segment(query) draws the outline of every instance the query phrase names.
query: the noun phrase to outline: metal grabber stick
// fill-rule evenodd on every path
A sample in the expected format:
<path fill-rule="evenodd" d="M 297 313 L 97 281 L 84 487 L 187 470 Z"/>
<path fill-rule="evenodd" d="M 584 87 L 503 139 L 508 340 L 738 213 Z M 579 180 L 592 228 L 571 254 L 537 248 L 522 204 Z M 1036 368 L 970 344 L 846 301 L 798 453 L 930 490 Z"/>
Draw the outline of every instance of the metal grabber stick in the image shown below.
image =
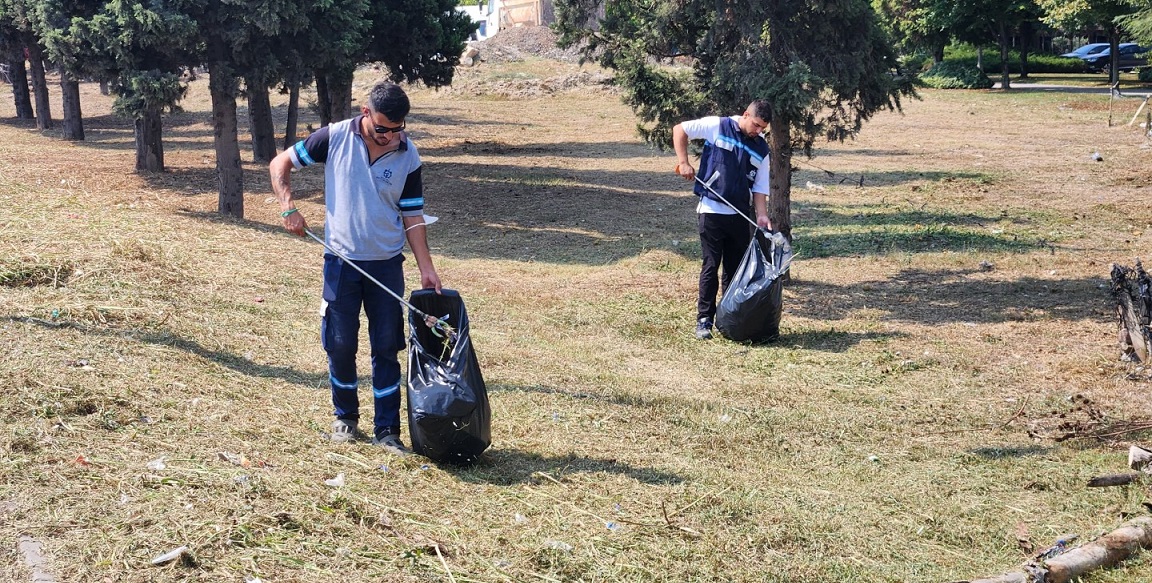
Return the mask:
<path fill-rule="evenodd" d="M 704 181 L 696 174 L 695 181 L 699 183 L 721 201 L 738 214 L 744 218 L 756 229 L 765 234 L 774 246 L 780 246 L 786 254 L 791 254 L 791 247 L 787 240 L 781 233 L 770 231 L 761 227 L 753 220 L 720 195 L 712 186 L 719 177 L 720 173 L 718 170 L 713 172 L 708 181 Z M 790 266 L 791 256 L 789 255 L 788 263 L 781 267 L 780 271 L 783 272 Z"/>
<path fill-rule="evenodd" d="M 310 237 L 321 244 L 326 250 L 342 260 L 393 297 L 412 312 L 420 316 L 424 322 L 432 331 L 437 336 L 447 335 L 448 338 L 454 341 L 457 339 L 457 333 L 445 320 L 448 316 L 441 318 L 425 313 L 380 282 L 341 253 L 333 249 L 322 239 L 306 228 L 305 233 Z"/>
<path fill-rule="evenodd" d="M 738 209 L 730 202 L 723 198 L 719 193 L 714 190 L 712 186 L 719 177 L 720 173 L 717 169 L 710 177 L 707 182 L 700 179 L 699 175 L 695 175 L 695 181 L 699 183 L 710 192 L 718 199 L 729 207 L 738 214 L 747 220 L 755 229 L 764 230 L 757 223 Z"/>

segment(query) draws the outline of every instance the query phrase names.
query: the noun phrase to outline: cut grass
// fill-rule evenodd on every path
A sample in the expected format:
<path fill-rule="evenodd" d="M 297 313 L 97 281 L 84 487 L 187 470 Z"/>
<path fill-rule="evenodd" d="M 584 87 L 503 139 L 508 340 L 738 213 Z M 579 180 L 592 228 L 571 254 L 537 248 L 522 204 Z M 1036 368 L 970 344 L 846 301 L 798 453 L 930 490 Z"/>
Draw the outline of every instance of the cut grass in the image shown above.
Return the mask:
<path fill-rule="evenodd" d="M 1086 421 L 1078 393 L 1113 420 L 1147 418 L 1148 382 L 1120 362 L 1105 284 L 1110 261 L 1130 262 L 1152 243 L 1152 216 L 1143 200 L 1144 139 L 1134 128 L 1106 128 L 1107 99 L 1046 93 L 928 92 L 902 115 L 877 115 L 856 142 L 823 146 L 797 177 L 793 202 L 797 250 L 779 343 L 756 346 L 692 339 L 699 249 L 689 186 L 669 172 L 669 159 L 636 141 L 630 111 L 599 91 L 508 102 L 414 89 L 412 131 L 425 162 L 428 212 L 444 219 L 429 230 L 442 280 L 464 296 L 493 408 L 493 446 L 474 467 L 439 467 L 417 457 L 396 459 L 362 442 L 335 446 L 322 440 L 330 418 L 325 360 L 317 335 L 321 251 L 316 244 L 282 233 L 262 165 L 247 163 L 246 220 L 216 216 L 206 79 L 191 87 L 185 112 L 165 121 L 181 138 L 166 154 L 169 174 L 133 177 L 130 124 L 106 115 L 107 100 L 85 84 L 90 141 L 73 146 L 14 121 L 1 128 L 0 208 L 4 208 L 1 273 L 33 273 L 1 288 L 3 456 L 0 485 L 2 580 L 30 579 L 14 544 L 21 532 L 44 543 L 51 569 L 61 581 L 447 581 L 943 581 L 1000 573 L 1024 560 L 1015 538 L 1020 531 L 1039 549 L 1071 531 L 1085 538 L 1114 528 L 1146 498 L 1144 488 L 1086 490 L 1088 477 L 1124 470 L 1124 441 L 1054 440 L 1057 423 Z M 302 215 L 319 228 L 323 215 L 320 172 L 294 176 Z M 1145 555 L 1085 579 L 1101 583 L 1152 579 L 1152 564 Z M 185 544 L 192 552 L 182 560 L 154 568 L 150 559 Z M 1116 112 L 1130 117 L 1138 104 L 1124 101 Z M 221 453 L 243 455 L 250 465 L 234 465 Z M 324 485 L 342 472 L 345 487 Z"/>

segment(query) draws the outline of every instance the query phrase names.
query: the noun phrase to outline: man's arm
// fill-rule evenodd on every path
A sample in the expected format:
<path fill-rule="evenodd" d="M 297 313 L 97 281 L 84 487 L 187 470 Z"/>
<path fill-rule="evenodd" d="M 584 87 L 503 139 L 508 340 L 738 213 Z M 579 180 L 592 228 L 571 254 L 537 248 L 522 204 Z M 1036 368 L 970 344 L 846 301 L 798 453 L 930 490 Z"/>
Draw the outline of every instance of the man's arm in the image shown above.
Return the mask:
<path fill-rule="evenodd" d="M 767 213 L 767 201 L 768 195 L 757 192 L 753 192 L 753 200 L 755 211 L 757 225 L 761 228 L 771 230 L 772 226 Z"/>
<path fill-rule="evenodd" d="M 675 170 L 677 174 L 689 181 L 695 180 L 695 170 L 691 165 L 689 161 L 688 152 L 689 138 L 681 123 L 673 127 L 673 145 L 677 158 L 677 164 Z"/>
<path fill-rule="evenodd" d="M 297 211 L 292 199 L 290 180 L 290 173 L 294 166 L 290 148 L 281 152 L 270 162 L 269 167 L 272 188 L 280 206 L 283 225 L 286 230 L 298 236 L 304 236 L 307 225 L 302 215 Z"/>
<path fill-rule="evenodd" d="M 402 217 L 403 223 L 408 244 L 416 260 L 421 276 L 421 285 L 423 289 L 433 288 L 439 294 L 441 290 L 441 283 L 433 263 L 427 241 L 427 236 L 424 215 Z"/>

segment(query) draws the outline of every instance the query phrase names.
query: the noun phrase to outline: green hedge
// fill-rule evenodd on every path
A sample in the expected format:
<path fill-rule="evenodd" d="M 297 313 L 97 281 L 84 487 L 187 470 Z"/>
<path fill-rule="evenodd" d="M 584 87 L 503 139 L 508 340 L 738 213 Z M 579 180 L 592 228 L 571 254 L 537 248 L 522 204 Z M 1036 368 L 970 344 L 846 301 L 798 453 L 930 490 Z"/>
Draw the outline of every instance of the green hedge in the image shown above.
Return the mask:
<path fill-rule="evenodd" d="M 934 66 L 919 76 L 920 82 L 929 87 L 944 89 L 987 89 L 993 87 L 993 82 L 982 72 L 973 65 L 947 60 Z"/>
<path fill-rule="evenodd" d="M 1068 58 L 1047 54 L 1029 53 L 1028 60 L 1028 72 L 1040 74 L 1047 73 L 1082 73 L 1086 71 L 1084 62 L 1077 58 Z M 957 45 L 945 48 L 945 62 L 956 62 L 975 67 L 977 62 L 976 49 L 969 45 Z M 1002 66 L 998 47 L 991 47 L 984 50 L 982 61 L 984 71 L 990 74 L 999 74 Z M 1015 75 L 1020 73 L 1020 56 L 1018 51 L 1009 51 L 1009 71 Z"/>

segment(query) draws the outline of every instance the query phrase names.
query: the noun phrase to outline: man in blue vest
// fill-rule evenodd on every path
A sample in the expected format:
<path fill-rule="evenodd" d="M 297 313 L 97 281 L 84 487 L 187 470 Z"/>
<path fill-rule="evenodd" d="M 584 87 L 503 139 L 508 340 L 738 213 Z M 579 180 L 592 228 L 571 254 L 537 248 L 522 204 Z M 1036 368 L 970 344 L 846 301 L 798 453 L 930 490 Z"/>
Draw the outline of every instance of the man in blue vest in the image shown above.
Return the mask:
<path fill-rule="evenodd" d="M 717 179 L 711 183 L 711 191 L 697 181 L 693 191 L 700 199 L 697 206 L 699 231 L 703 258 L 700 276 L 695 337 L 701 340 L 711 339 L 718 292 L 727 288 L 751 240 L 753 228 L 745 219 L 754 208 L 757 225 L 762 228 L 771 229 L 766 203 L 769 190 L 769 148 L 763 136 L 771 119 L 771 107 L 767 101 L 757 100 L 751 103 L 742 115 L 726 117 L 713 116 L 682 122 L 673 128 L 673 144 L 678 161 L 675 172 L 687 180 L 694 181 L 697 173 L 689 161 L 688 146 L 690 140 L 704 140 L 705 144 L 700 160 L 700 176 L 707 180 L 717 173 Z M 719 281 L 716 274 L 722 265 L 723 271 Z"/>
<path fill-rule="evenodd" d="M 271 183 L 281 208 L 284 229 L 303 237 L 307 224 L 292 202 L 290 171 L 317 163 L 324 163 L 326 213 L 324 227 L 325 243 L 402 297 L 403 293 L 402 249 L 407 242 L 417 263 L 422 288 L 441 290 L 441 283 L 432 261 L 426 236 L 420 156 L 405 132 L 405 120 L 411 105 L 402 87 L 388 81 L 375 84 L 359 116 L 326 126 L 279 154 L 270 164 Z M 367 316 L 372 360 L 373 443 L 401 456 L 409 451 L 400 438 L 400 367 L 397 354 L 405 346 L 401 303 L 334 254 L 324 254 L 321 336 L 328 360 L 335 419 L 330 437 L 333 442 L 349 442 L 358 435 L 359 410 L 356 359 L 361 308 Z"/>

